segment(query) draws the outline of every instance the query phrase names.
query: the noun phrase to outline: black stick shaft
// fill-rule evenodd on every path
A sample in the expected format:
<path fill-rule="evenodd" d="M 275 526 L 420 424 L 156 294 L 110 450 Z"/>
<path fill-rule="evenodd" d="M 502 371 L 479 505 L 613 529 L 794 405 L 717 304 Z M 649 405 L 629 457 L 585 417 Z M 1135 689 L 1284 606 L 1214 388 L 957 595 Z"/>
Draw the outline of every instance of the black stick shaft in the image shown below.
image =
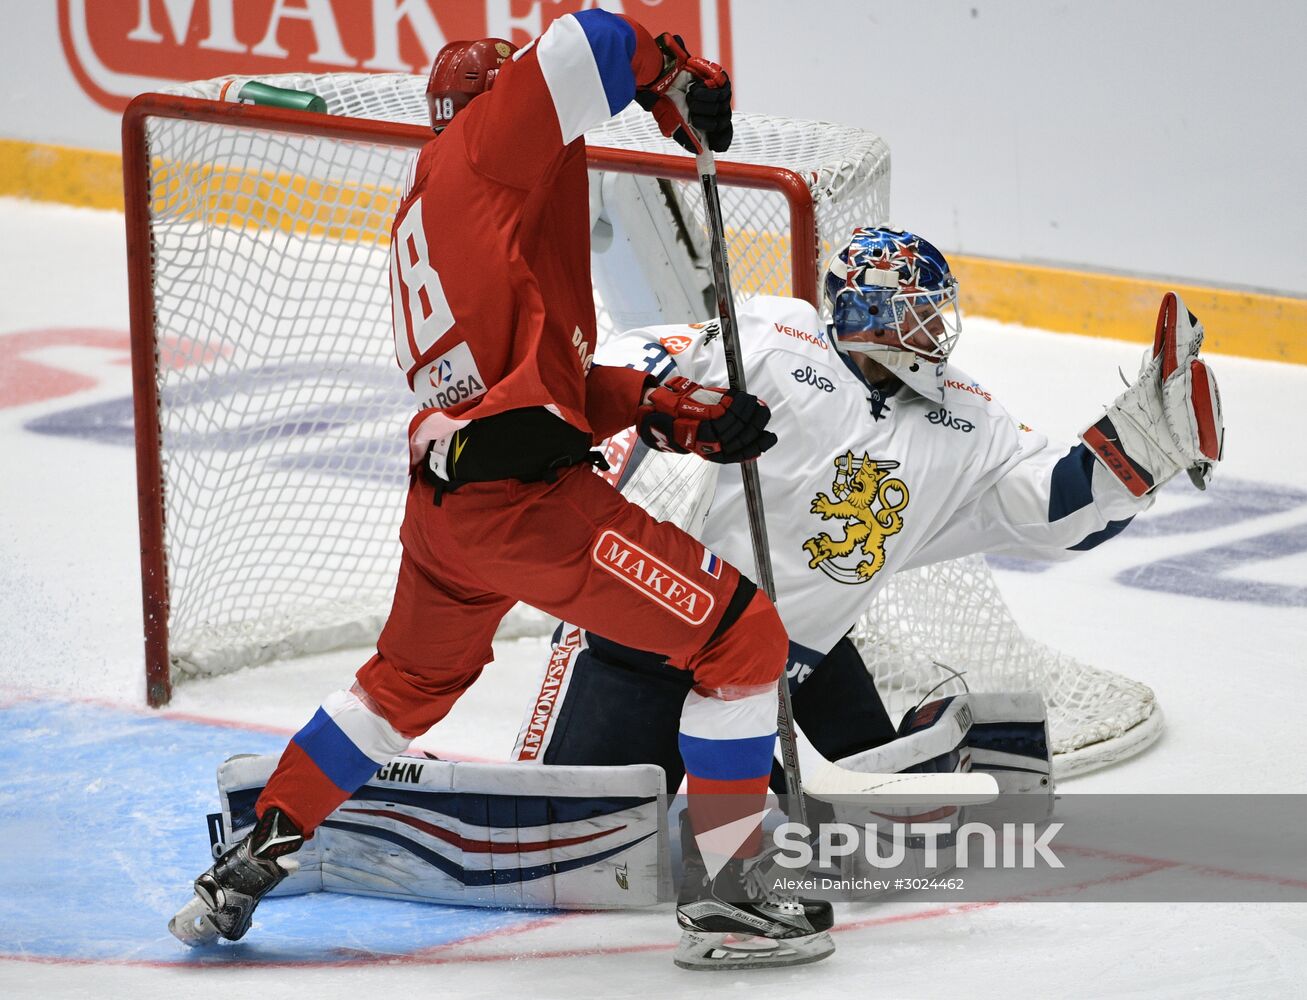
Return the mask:
<path fill-rule="evenodd" d="M 714 285 L 729 385 L 733 391 L 748 392 L 742 363 L 735 307 L 730 282 L 723 223 L 713 153 L 703 143 L 703 151 L 696 157 L 704 195 L 711 239 L 711 255 Z M 785 780 L 790 819 L 805 826 L 807 821 L 787 674 L 784 670 L 778 684 L 778 737 Z M 768 541 L 761 488 L 756 461 L 740 463 L 758 584 L 772 601 L 777 600 Z"/>

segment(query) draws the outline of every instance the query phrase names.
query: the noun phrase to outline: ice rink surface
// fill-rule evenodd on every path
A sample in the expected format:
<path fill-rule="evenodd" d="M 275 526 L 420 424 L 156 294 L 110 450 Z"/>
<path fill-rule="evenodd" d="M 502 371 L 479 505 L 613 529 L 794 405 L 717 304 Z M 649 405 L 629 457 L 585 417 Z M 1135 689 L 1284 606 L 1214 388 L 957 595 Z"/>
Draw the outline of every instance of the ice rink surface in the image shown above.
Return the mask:
<path fill-rule="evenodd" d="M 247 940 L 206 955 L 190 953 L 168 935 L 165 924 L 208 859 L 203 814 L 217 807 L 212 772 L 232 752 L 276 752 L 331 689 L 345 685 L 365 654 L 338 652 L 184 684 L 163 713 L 144 709 L 134 454 L 130 446 L 34 432 L 34 421 L 131 394 L 122 216 L 0 200 L 0 438 L 5 467 L 0 499 L 0 996 L 373 995 L 612 997 L 807 995 L 890 997 L 1263 997 L 1300 996 L 1307 974 L 1307 907 L 1293 904 L 1090 904 L 1074 900 L 964 904 L 920 898 L 839 907 L 836 956 L 818 965 L 786 971 L 695 978 L 670 964 L 677 935 L 671 910 L 600 915 L 471 910 L 317 894 L 265 903 Z M 1083 659 L 1153 686 L 1167 719 L 1161 741 L 1131 761 L 1064 783 L 1061 792 L 1307 792 L 1307 756 L 1301 721 L 1307 686 L 1307 447 L 1301 428 L 1307 368 L 1214 356 L 1227 420 L 1227 455 L 1213 490 L 1199 495 L 1181 476 L 1118 540 L 1053 568 L 1005 564 L 996 573 L 1009 603 L 1029 634 Z M 1132 344 L 1057 335 L 971 319 L 955 358 L 1021 421 L 1067 441 L 1117 393 L 1119 367 L 1132 376 L 1151 329 Z M 421 746 L 455 758 L 503 759 L 508 753 L 546 644 L 535 639 L 501 643 L 481 680 Z"/>

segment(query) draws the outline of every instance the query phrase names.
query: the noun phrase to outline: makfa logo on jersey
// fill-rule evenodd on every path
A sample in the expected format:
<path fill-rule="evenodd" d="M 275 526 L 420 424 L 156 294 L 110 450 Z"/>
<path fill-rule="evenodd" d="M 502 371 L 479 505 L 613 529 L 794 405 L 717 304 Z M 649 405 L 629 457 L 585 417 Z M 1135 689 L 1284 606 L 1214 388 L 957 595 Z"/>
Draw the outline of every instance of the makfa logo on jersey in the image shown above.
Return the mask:
<path fill-rule="evenodd" d="M 668 611 L 696 627 L 706 620 L 715 603 L 711 593 L 650 553 L 615 531 L 608 529 L 600 535 L 592 550 L 592 561 Z"/>
<path fill-rule="evenodd" d="M 462 0 L 301 0 L 293 4 L 280 0 L 58 0 L 60 37 L 67 62 L 85 94 L 106 109 L 120 113 L 134 95 L 180 82 L 228 75 L 251 76 L 293 72 L 400 72 L 426 75 L 437 52 L 450 40 L 500 36 L 522 47 L 560 16 L 597 6 L 593 0 Z M 728 0 L 625 0 L 624 13 L 646 25 L 654 35 L 667 30 L 682 35 L 691 53 L 731 66 Z"/>
<path fill-rule="evenodd" d="M 809 510 L 824 520 L 839 519 L 845 521 L 843 538 L 835 539 L 823 532 L 804 541 L 803 548 L 809 555 L 809 568 L 819 569 L 836 582 L 847 584 L 867 583 L 884 565 L 886 539 L 902 530 L 902 512 L 909 503 L 909 491 L 902 479 L 889 477 L 889 472 L 899 467 L 898 461 L 873 459 L 866 453 L 858 460 L 850 450 L 834 459 L 835 474 L 831 485 L 835 500 L 819 491 Z"/>

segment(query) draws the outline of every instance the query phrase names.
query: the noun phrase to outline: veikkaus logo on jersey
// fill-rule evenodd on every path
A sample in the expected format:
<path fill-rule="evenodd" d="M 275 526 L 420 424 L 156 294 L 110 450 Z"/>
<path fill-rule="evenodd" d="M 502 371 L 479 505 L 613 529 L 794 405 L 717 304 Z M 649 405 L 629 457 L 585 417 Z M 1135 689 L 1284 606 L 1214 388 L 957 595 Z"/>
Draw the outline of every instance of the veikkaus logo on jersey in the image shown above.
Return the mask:
<path fill-rule="evenodd" d="M 448 408 L 481 396 L 487 391 L 485 381 L 478 369 L 469 345 L 461 343 L 433 360 L 418 375 L 414 381 L 415 386 L 421 385 L 423 378 L 430 387 L 423 400 L 423 407 Z"/>
<path fill-rule="evenodd" d="M 776 332 L 818 347 L 823 351 L 829 349 L 825 337 L 821 334 L 811 332 L 779 323 L 773 323 Z"/>
<path fill-rule="evenodd" d="M 944 381 L 944 387 L 967 392 L 980 397 L 988 401 L 992 401 L 992 395 L 975 382 L 969 384 L 953 379 L 948 379 Z"/>

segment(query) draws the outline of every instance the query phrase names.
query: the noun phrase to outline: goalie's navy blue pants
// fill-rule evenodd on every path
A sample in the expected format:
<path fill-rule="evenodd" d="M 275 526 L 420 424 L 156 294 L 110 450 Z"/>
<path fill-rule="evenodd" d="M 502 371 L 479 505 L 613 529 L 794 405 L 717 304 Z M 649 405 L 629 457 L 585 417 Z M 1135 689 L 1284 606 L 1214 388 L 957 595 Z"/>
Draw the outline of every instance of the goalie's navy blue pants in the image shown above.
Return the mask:
<path fill-rule="evenodd" d="M 540 689 L 527 714 L 514 751 L 514 759 L 549 764 L 585 765 L 658 764 L 666 771 L 668 791 L 675 792 L 685 775 L 677 740 L 679 713 L 694 679 L 656 654 L 632 649 L 564 624 L 554 636 L 552 652 Z M 796 725 L 823 756 L 835 761 L 891 741 L 897 734 L 872 680 L 852 640 L 841 639 L 800 685 L 790 685 Z M 778 762 L 773 769 L 772 787 L 780 794 L 785 789 Z"/>

